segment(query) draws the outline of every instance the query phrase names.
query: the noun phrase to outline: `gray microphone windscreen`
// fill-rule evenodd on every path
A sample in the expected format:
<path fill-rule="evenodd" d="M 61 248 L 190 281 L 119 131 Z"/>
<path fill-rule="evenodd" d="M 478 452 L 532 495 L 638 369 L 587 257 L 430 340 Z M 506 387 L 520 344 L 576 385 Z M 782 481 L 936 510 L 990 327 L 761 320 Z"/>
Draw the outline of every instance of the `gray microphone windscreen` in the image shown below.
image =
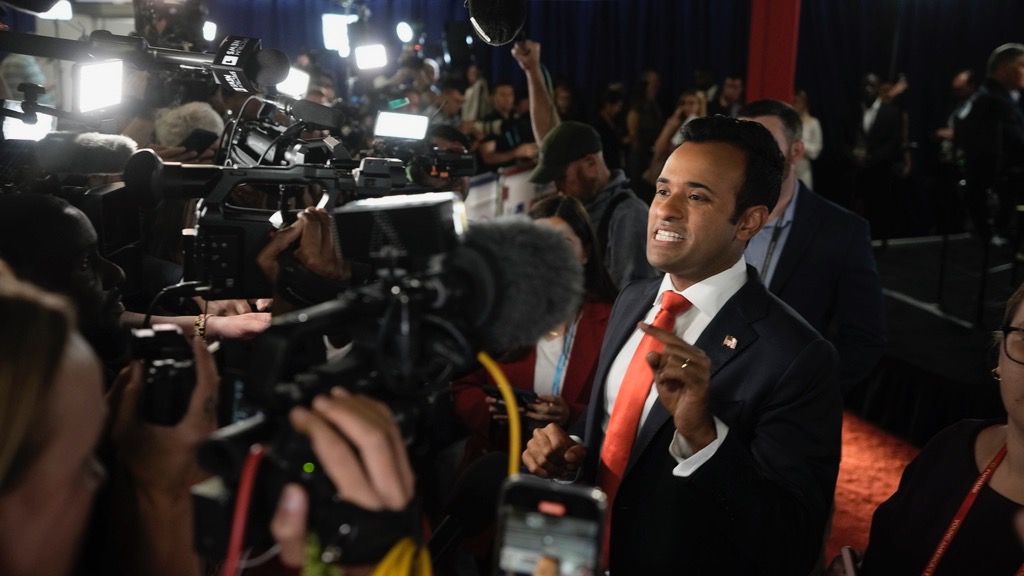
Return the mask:
<path fill-rule="evenodd" d="M 466 232 L 464 246 L 478 255 L 487 263 L 488 272 L 493 282 L 496 296 L 480 335 L 482 348 L 491 352 L 504 352 L 534 345 L 540 337 L 553 327 L 568 320 L 578 310 L 584 291 L 583 267 L 566 240 L 559 232 L 536 224 L 525 217 L 511 217 L 472 225 Z"/>

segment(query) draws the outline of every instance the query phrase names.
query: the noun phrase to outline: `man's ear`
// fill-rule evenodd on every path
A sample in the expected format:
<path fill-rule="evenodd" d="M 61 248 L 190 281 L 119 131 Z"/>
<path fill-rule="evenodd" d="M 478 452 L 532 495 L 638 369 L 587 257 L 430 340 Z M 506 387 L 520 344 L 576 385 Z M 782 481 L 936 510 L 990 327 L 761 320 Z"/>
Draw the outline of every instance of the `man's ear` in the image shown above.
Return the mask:
<path fill-rule="evenodd" d="M 768 220 L 769 212 L 766 206 L 762 205 L 756 205 L 748 208 L 741 214 L 736 223 L 737 226 L 735 234 L 735 238 L 743 242 L 747 242 L 757 234 L 763 227 Z"/>
<path fill-rule="evenodd" d="M 805 145 L 802 140 L 797 140 L 790 145 L 790 155 L 792 163 L 795 166 L 804 156 L 806 152 Z"/>

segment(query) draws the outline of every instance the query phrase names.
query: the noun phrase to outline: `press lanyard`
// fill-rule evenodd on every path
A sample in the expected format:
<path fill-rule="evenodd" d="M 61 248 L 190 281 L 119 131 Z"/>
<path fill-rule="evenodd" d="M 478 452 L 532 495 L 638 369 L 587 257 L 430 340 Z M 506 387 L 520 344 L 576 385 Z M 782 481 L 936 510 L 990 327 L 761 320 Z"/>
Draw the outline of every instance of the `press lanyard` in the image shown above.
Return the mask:
<path fill-rule="evenodd" d="M 974 504 L 977 497 L 982 489 L 989 481 L 1007 453 L 1007 448 L 1005 443 L 981 473 L 963 501 L 959 509 L 947 529 L 930 560 L 923 571 L 921 576 L 932 576 L 935 572 L 937 567 L 960 528 L 966 516 Z M 1015 572 L 1016 576 L 1024 576 L 1024 564 Z"/>
<path fill-rule="evenodd" d="M 555 371 L 552 384 L 552 396 L 558 396 L 564 380 L 564 372 L 567 366 L 576 330 L 579 320 L 579 315 L 577 317 L 566 332 L 563 342 L 562 350 Z"/>

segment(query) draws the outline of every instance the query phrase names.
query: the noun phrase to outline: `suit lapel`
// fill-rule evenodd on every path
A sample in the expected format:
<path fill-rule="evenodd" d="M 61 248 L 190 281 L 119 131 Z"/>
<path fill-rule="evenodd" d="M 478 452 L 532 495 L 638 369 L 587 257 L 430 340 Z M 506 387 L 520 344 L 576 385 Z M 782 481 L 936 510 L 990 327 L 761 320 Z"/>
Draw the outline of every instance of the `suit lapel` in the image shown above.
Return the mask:
<path fill-rule="evenodd" d="M 748 265 L 748 281 L 725 305 L 712 320 L 699 337 L 695 345 L 707 354 L 711 362 L 711 376 L 712 404 L 714 400 L 715 376 L 727 365 L 737 358 L 757 340 L 758 335 L 752 324 L 766 314 L 768 298 L 766 290 L 757 277 L 756 270 Z M 650 413 L 641 428 L 634 444 L 626 470 L 627 476 L 639 457 L 648 447 L 660 428 L 667 424 L 672 425 L 671 416 L 659 401 L 655 403 Z M 726 343 L 735 343 L 735 348 Z M 662 448 L 667 451 L 668 446 Z"/>
<path fill-rule="evenodd" d="M 817 214 L 818 210 L 817 199 L 812 191 L 800 183 L 800 189 L 796 199 L 797 203 L 791 229 L 781 253 L 771 281 L 770 288 L 772 293 L 779 294 L 793 274 L 821 224 Z"/>
<path fill-rule="evenodd" d="M 627 288 L 618 299 L 612 313 L 607 327 L 587 413 L 587 420 L 585 441 L 588 446 L 599 451 L 603 438 L 601 428 L 604 414 L 606 381 L 611 364 L 640 321 L 649 310 L 655 298 L 662 279 L 658 278 L 647 281 L 633 290 Z"/>

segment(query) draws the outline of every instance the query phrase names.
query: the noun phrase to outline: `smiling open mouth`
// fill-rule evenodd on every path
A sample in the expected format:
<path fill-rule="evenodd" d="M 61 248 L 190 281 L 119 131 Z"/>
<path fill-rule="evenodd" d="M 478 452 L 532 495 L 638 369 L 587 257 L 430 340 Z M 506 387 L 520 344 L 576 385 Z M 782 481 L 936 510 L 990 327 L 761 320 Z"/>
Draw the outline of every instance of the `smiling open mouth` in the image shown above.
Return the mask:
<path fill-rule="evenodd" d="M 662 230 L 657 230 L 655 235 L 655 239 L 659 241 L 670 242 L 676 242 L 681 241 L 685 238 L 681 235 L 673 232 Z"/>

